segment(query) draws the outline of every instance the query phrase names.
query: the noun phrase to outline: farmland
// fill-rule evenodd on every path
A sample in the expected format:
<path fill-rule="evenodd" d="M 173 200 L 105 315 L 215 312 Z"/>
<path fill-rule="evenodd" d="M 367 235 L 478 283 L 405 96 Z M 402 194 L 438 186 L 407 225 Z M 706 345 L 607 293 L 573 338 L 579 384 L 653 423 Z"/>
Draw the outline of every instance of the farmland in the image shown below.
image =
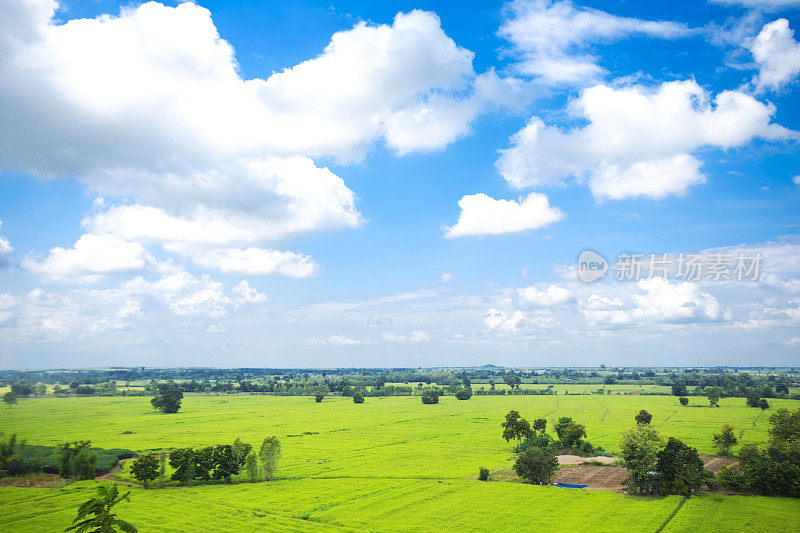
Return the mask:
<path fill-rule="evenodd" d="M 633 415 L 641 408 L 654 414 L 653 425 L 666 435 L 676 436 L 703 453 L 712 453 L 711 434 L 724 422 L 733 423 L 742 443 L 766 441 L 767 418 L 760 409 L 747 408 L 741 398 L 722 398 L 719 408 L 709 408 L 703 398 L 692 398 L 697 407 L 681 407 L 674 396 L 572 395 L 541 396 L 475 396 L 467 402 L 444 396 L 438 405 L 422 405 L 417 397 L 373 397 L 360 406 L 343 397 L 329 397 L 319 404 L 306 397 L 188 395 L 180 412 L 171 416 L 154 412 L 147 397 L 44 398 L 23 400 L 2 412 L 2 430 L 25 437 L 30 444 L 52 445 L 69 440 L 90 439 L 95 447 L 146 450 L 231 442 L 237 437 L 255 445 L 266 435 L 277 434 L 284 448 L 277 481 L 155 490 L 134 489 L 132 502 L 119 509 L 131 522 L 149 525 L 139 530 L 179 531 L 207 521 L 218 531 L 234 525 L 280 530 L 357 530 L 402 531 L 435 523 L 466 530 L 531 529 L 550 526 L 558 530 L 616 531 L 632 528 L 656 531 L 675 510 L 682 497 L 640 498 L 613 493 L 531 486 L 515 482 L 482 483 L 475 480 L 478 467 L 485 466 L 500 478 L 512 468 L 513 446 L 500 438 L 500 422 L 508 409 L 516 409 L 529 419 L 572 416 L 586 425 L 589 440 L 615 453 L 621 431 L 633 424 Z M 698 522 L 691 517 L 699 513 L 705 517 L 704 525 L 717 524 L 737 531 L 758 522 L 761 530 L 783 530 L 787 522 L 771 518 L 782 514 L 800 522 L 800 502 L 790 499 L 708 494 L 690 499 L 670 522 L 666 531 L 690 530 Z M 42 531 L 50 523 L 66 524 L 95 482 L 85 481 L 59 489 L 0 489 L 1 522 L 20 531 Z M 774 399 L 773 407 L 798 408 L 799 401 Z M 746 504 L 747 514 L 731 513 Z"/>

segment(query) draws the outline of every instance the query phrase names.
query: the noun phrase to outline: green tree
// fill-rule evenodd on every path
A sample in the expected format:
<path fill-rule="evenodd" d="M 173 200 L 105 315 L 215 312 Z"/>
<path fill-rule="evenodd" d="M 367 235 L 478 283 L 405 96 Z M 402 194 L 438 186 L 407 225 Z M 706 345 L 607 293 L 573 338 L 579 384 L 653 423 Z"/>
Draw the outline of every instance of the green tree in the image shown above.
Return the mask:
<path fill-rule="evenodd" d="M 652 414 L 642 408 L 636 416 L 635 414 L 635 420 L 637 424 L 650 424 L 652 419 Z"/>
<path fill-rule="evenodd" d="M 760 398 L 758 394 L 752 391 L 747 395 L 746 401 L 746 405 L 750 407 L 756 408 L 759 407 L 759 400 Z"/>
<path fill-rule="evenodd" d="M 664 449 L 658 452 L 656 468 L 658 479 L 658 487 L 661 494 L 677 494 L 688 496 L 697 489 L 702 486 L 706 476 L 703 463 L 696 449 L 688 446 L 678 439 L 670 437 Z"/>
<path fill-rule="evenodd" d="M 570 447 L 574 446 L 579 443 L 580 439 L 586 436 L 585 425 L 576 423 L 571 417 L 560 417 L 554 426 L 557 435 L 564 445 Z"/>
<path fill-rule="evenodd" d="M 529 422 L 520 416 L 519 412 L 515 410 L 511 410 L 507 414 L 504 421 L 500 426 L 504 428 L 502 436 L 507 442 L 514 439 L 521 443 L 522 439 L 527 437 L 532 436 L 533 432 Z"/>
<path fill-rule="evenodd" d="M 540 419 L 535 419 L 532 424 L 532 429 L 537 432 L 546 430 L 547 422 L 548 421 L 544 418 L 538 418 Z"/>
<path fill-rule="evenodd" d="M 315 401 L 318 403 L 322 402 L 325 397 L 325 394 L 320 393 L 315 395 Z"/>
<path fill-rule="evenodd" d="M 18 403 L 17 396 L 14 392 L 8 391 L 10 392 L 6 392 L 3 396 L 3 402 L 10 407 Z"/>
<path fill-rule="evenodd" d="M 427 389 L 423 391 L 421 396 L 421 400 L 423 404 L 438 404 L 439 400 L 439 396 L 436 390 Z"/>
<path fill-rule="evenodd" d="M 279 439 L 274 435 L 264 439 L 259 452 L 259 456 L 263 472 L 264 472 L 264 478 L 270 481 L 273 480 L 282 451 Z"/>
<path fill-rule="evenodd" d="M 758 402 L 758 407 L 763 411 L 767 409 L 769 409 L 769 405 L 768 401 L 764 398 L 760 398 Z"/>
<path fill-rule="evenodd" d="M 120 496 L 116 483 L 109 487 L 102 485 L 96 488 L 97 496 L 86 501 L 79 507 L 77 515 L 70 526 L 63 531 L 74 531 L 78 533 L 112 533 L 118 531 L 129 533 L 137 533 L 137 528 L 128 522 L 118 518 L 112 510 L 119 502 L 124 500 L 129 502 L 130 491 Z"/>
<path fill-rule="evenodd" d="M 647 493 L 654 488 L 654 479 L 650 473 L 654 470 L 658 453 L 664 445 L 664 440 L 657 430 L 646 424 L 638 425 L 622 433 L 620 445 L 621 455 L 624 466 L 628 469 L 629 475 L 623 483 L 631 492 Z"/>
<path fill-rule="evenodd" d="M 729 456 L 731 448 L 737 444 L 738 440 L 734 432 L 734 427 L 730 424 L 725 423 L 719 432 L 713 434 L 713 445 L 719 451 L 720 455 Z"/>
<path fill-rule="evenodd" d="M 514 469 L 518 476 L 531 483 L 548 483 L 558 468 L 558 461 L 555 453 L 547 448 L 531 447 L 524 451 L 518 456 L 514 465 Z"/>
<path fill-rule="evenodd" d="M 25 440 L 19 440 L 16 434 L 12 434 L 8 439 L 0 438 L 0 470 L 7 470 L 10 475 L 22 474 L 24 469 L 23 464 L 23 454 L 25 446 Z M 1 432 L 0 437 L 4 437 Z"/>
<path fill-rule="evenodd" d="M 170 387 L 163 390 L 156 396 L 152 398 L 151 402 L 154 408 L 161 411 L 166 414 L 173 414 L 178 412 L 181 407 L 181 403 L 183 396 L 182 391 L 176 387 Z"/>
<path fill-rule="evenodd" d="M 159 474 L 159 464 L 158 460 L 154 454 L 147 454 L 140 457 L 133 462 L 131 466 L 131 473 L 135 479 L 143 482 L 145 487 L 147 487 L 150 481 L 155 480 Z"/>
<path fill-rule="evenodd" d="M 466 400 L 470 399 L 472 395 L 472 391 L 471 388 L 461 388 L 455 395 L 455 397 L 459 400 Z"/>
<path fill-rule="evenodd" d="M 488 468 L 482 467 L 480 469 L 479 467 L 479 472 L 478 479 L 482 481 L 488 481 L 489 475 L 490 472 Z"/>
<path fill-rule="evenodd" d="M 675 396 L 686 396 L 688 392 L 685 384 L 681 383 L 677 383 L 673 384 L 671 389 L 672 391 L 672 395 Z"/>
<path fill-rule="evenodd" d="M 256 452 L 250 452 L 247 456 L 245 461 L 245 465 L 248 476 L 251 481 L 259 481 L 259 471 L 258 458 Z"/>
<path fill-rule="evenodd" d="M 244 466 L 247 455 L 252 451 L 252 445 L 245 443 L 239 438 L 237 437 L 232 446 L 233 454 L 237 463 L 240 467 Z"/>
<path fill-rule="evenodd" d="M 240 465 L 239 461 L 233 450 L 232 445 L 215 445 L 213 449 L 212 459 L 214 467 L 212 478 L 216 480 L 223 479 L 228 483 L 231 483 L 231 476 L 239 474 Z M 244 458 L 241 459 L 243 463 Z"/>
<path fill-rule="evenodd" d="M 682 406 L 684 406 L 688 405 L 689 401 L 688 397 L 683 396 L 679 398 L 679 401 Z"/>
<path fill-rule="evenodd" d="M 780 446 L 791 444 L 800 445 L 800 408 L 792 412 L 785 408 L 780 408 L 770 415 L 769 420 L 772 426 L 768 429 L 773 444 Z"/>
<path fill-rule="evenodd" d="M 75 478 L 80 480 L 87 479 L 93 479 L 96 473 L 95 466 L 97 459 L 97 455 L 90 450 L 91 441 L 78 441 L 65 443 L 58 445 L 59 475 L 64 478 Z"/>
<path fill-rule="evenodd" d="M 364 398 L 362 394 L 358 392 L 354 392 L 352 396 L 354 404 L 363 404 L 364 402 Z"/>
<path fill-rule="evenodd" d="M 709 401 L 710 407 L 719 407 L 719 401 L 722 394 L 722 389 L 718 387 L 708 387 L 706 390 L 706 394 Z"/>

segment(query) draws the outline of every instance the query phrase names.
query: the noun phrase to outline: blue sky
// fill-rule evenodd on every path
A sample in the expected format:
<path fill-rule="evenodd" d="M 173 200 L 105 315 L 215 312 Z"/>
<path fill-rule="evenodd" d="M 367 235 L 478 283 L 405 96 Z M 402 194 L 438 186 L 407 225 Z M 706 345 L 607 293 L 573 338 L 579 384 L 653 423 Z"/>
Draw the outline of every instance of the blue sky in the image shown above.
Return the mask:
<path fill-rule="evenodd" d="M 800 106 L 798 96 L 800 1 L 719 0 L 715 2 L 398 2 L 131 4 L 0 0 L 8 14 L 0 47 L 0 366 L 10 368 L 73 367 L 117 365 L 194 366 L 426 366 L 494 363 L 523 366 L 594 365 L 798 365 L 800 350 Z M 579 282 L 573 267 L 580 252 L 588 247 L 613 262 L 619 253 L 763 254 L 759 280 L 660 280 Z"/>

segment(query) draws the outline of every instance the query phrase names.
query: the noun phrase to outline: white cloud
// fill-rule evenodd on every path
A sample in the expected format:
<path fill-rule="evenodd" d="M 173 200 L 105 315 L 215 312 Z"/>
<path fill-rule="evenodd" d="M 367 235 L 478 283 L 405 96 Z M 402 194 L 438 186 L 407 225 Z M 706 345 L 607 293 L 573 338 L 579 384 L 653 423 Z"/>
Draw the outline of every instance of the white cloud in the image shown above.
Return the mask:
<path fill-rule="evenodd" d="M 233 287 L 232 291 L 240 302 L 250 304 L 266 303 L 267 299 L 266 295 L 251 287 L 246 280 L 243 280 Z"/>
<path fill-rule="evenodd" d="M 797 134 L 770 122 L 775 108 L 739 91 L 723 91 L 713 98 L 694 81 L 664 82 L 652 89 L 635 85 L 617 88 L 601 85 L 583 90 L 578 99 L 572 102 L 570 109 L 586 118 L 586 126 L 566 131 L 547 125 L 537 117 L 532 117 L 524 128 L 511 137 L 511 147 L 501 151 L 496 167 L 511 186 L 518 188 L 562 183 L 570 177 L 580 182 L 586 180 L 597 199 L 617 199 L 644 196 L 656 199 L 685 192 L 691 186 L 706 180 L 699 170 L 701 162 L 691 153 L 703 147 L 734 148 L 748 143 L 755 138 L 775 140 L 797 138 Z"/>
<path fill-rule="evenodd" d="M 759 68 L 759 74 L 752 80 L 758 91 L 769 89 L 776 90 L 796 80 L 800 69 L 800 44 L 794 38 L 794 33 L 789 27 L 788 19 L 781 18 L 765 25 L 760 32 L 749 44 L 749 48 Z"/>
<path fill-rule="evenodd" d="M 4 256 L 9 254 L 14 250 L 7 238 L 0 235 L 0 260 Z M 0 231 L 2 228 L 2 221 L 0 221 Z"/>
<path fill-rule="evenodd" d="M 331 334 L 325 339 L 321 339 L 314 337 L 308 340 L 312 344 L 318 345 L 341 346 L 359 346 L 363 344 L 362 340 L 347 337 L 341 334 Z"/>
<path fill-rule="evenodd" d="M 540 290 L 535 286 L 531 286 L 523 288 L 517 290 L 517 299 L 524 304 L 534 307 L 548 307 L 558 305 L 567 302 L 573 298 L 572 292 L 562 287 L 552 284 Z"/>
<path fill-rule="evenodd" d="M 792 178 L 792 182 L 796 185 L 800 185 L 800 175 L 797 175 Z"/>
<path fill-rule="evenodd" d="M 605 12 L 589 8 L 577 8 L 568 0 L 553 2 L 549 0 L 516 0 L 507 5 L 506 19 L 497 33 L 512 44 L 512 53 L 520 59 L 514 67 L 519 73 L 535 77 L 547 83 L 560 84 L 580 84 L 598 80 L 606 71 L 598 65 L 598 58 L 588 52 L 589 46 L 596 43 L 608 43 L 634 36 L 644 36 L 669 39 L 679 38 L 692 33 L 685 25 L 666 21 L 651 21 L 615 16 Z"/>
<path fill-rule="evenodd" d="M 129 242 L 110 234 L 84 234 L 76 242 L 73 248 L 69 249 L 54 247 L 46 258 L 39 262 L 27 256 L 21 263 L 23 267 L 42 276 L 47 281 L 74 283 L 90 283 L 98 281 L 105 274 L 127 274 L 144 270 L 147 266 L 153 262 L 153 258 L 141 244 L 134 242 Z"/>
<path fill-rule="evenodd" d="M 800 346 L 800 337 L 794 337 L 790 339 L 783 343 L 789 346 Z"/>
<path fill-rule="evenodd" d="M 443 283 L 447 283 L 451 282 L 455 280 L 455 276 L 452 274 L 447 272 L 443 272 L 440 277 L 440 281 Z"/>
<path fill-rule="evenodd" d="M 771 12 L 798 6 L 800 6 L 800 0 L 710 0 L 711 2 L 726 5 L 736 6 L 763 11 Z"/>
<path fill-rule="evenodd" d="M 491 307 L 483 319 L 484 324 L 491 330 L 506 333 L 515 333 L 524 331 L 543 330 L 552 330 L 560 324 L 552 317 L 544 315 L 527 316 L 522 310 L 515 310 L 509 313 Z"/>
<path fill-rule="evenodd" d="M 409 335 L 396 335 L 388 332 L 383 335 L 383 339 L 385 342 L 400 343 L 423 343 L 431 341 L 431 336 L 424 331 L 416 330 Z"/>
<path fill-rule="evenodd" d="M 119 15 L 59 22 L 54 16 L 58 4 L 48 0 L 0 1 L 5 16 L 0 21 L 0 152 L 1 170 L 18 170 L 45 177 L 75 176 L 112 201 L 84 222 L 90 233 L 110 233 L 128 241 L 157 246 L 230 272 L 273 273 L 303 277 L 317 272 L 311 259 L 265 248 L 300 233 L 350 229 L 363 223 L 350 188 L 327 168 L 318 168 L 310 158 L 329 156 L 345 162 L 362 158 L 370 146 L 382 141 L 399 153 L 439 149 L 468 133 L 471 120 L 491 106 L 510 104 L 519 89 L 513 80 L 499 78 L 492 70 L 478 76 L 472 67 L 473 54 L 446 36 L 435 13 L 416 11 L 398 14 L 391 24 L 358 23 L 351 29 L 334 33 L 327 47 L 316 57 L 262 79 L 242 79 L 232 46 L 220 37 L 208 10 L 190 2 L 168 7 L 155 2 L 123 8 Z"/>
<path fill-rule="evenodd" d="M 210 324 L 206 330 L 207 333 L 227 333 L 228 329 L 225 326 L 221 324 Z"/>
<path fill-rule="evenodd" d="M 558 221 L 564 216 L 560 210 L 550 206 L 546 195 L 538 193 L 531 193 L 525 198 L 518 201 L 501 199 L 497 200 L 482 193 L 472 195 L 464 195 L 458 204 L 461 210 L 457 224 L 445 230 L 445 236 L 449 238 L 455 237 L 496 235 L 537 229 Z"/>

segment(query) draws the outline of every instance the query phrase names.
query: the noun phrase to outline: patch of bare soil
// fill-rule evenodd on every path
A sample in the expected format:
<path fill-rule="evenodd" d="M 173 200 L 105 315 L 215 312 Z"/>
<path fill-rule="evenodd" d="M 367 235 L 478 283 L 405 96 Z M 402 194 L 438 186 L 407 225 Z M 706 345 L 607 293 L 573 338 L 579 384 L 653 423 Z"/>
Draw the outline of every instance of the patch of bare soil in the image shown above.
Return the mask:
<path fill-rule="evenodd" d="M 117 461 L 117 463 L 110 471 L 95 478 L 97 480 L 113 480 L 118 472 L 122 469 L 125 459 Z"/>
<path fill-rule="evenodd" d="M 622 483 L 628 474 L 624 467 L 579 465 L 560 469 L 550 483 L 564 483 L 580 485 L 588 485 L 589 489 L 614 491 L 618 492 L 622 492 Z"/>
<path fill-rule="evenodd" d="M 716 473 L 724 466 L 729 468 L 732 466 L 739 466 L 739 461 L 733 458 L 725 457 L 718 457 L 706 455 L 699 455 L 704 464 L 704 467 L 712 472 Z"/>
<path fill-rule="evenodd" d="M 566 455 L 558 455 L 557 458 L 560 465 L 579 465 L 585 462 L 596 461 L 603 463 L 610 464 L 615 462 L 616 458 L 606 456 L 588 457 L 583 457 L 565 454 Z"/>

